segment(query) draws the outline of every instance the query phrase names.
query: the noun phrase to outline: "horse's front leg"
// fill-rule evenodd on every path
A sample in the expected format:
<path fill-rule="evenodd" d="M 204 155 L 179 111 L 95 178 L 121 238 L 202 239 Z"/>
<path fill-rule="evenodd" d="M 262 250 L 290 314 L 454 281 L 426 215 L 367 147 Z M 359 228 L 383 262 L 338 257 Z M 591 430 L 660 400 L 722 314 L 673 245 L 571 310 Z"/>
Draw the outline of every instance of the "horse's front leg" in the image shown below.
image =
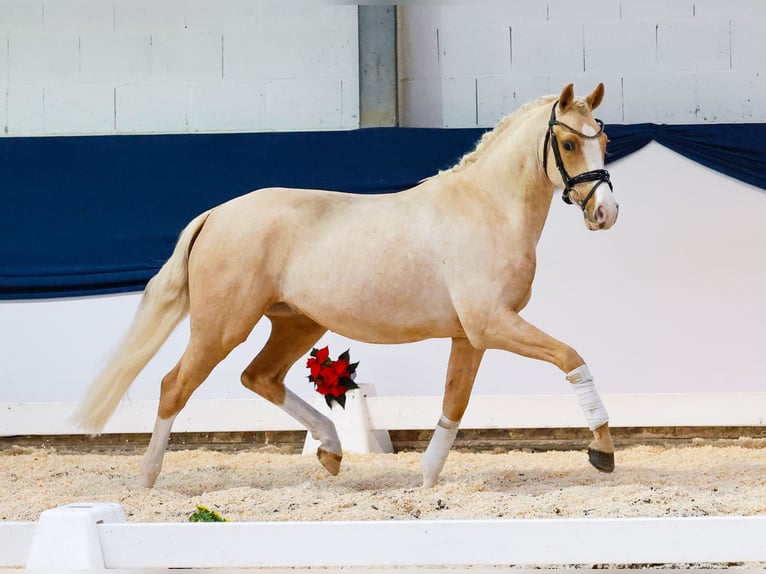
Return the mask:
<path fill-rule="evenodd" d="M 506 308 L 493 314 L 491 319 L 484 321 L 480 329 L 465 329 L 473 344 L 482 348 L 490 348 L 503 349 L 520 355 L 545 361 L 555 365 L 564 372 L 567 379 L 572 385 L 584 414 L 588 425 L 594 436 L 588 451 L 590 463 L 601 472 L 612 472 L 614 468 L 614 447 L 608 423 L 608 416 L 587 366 L 582 358 L 574 349 L 550 336 L 521 318 L 517 313 Z"/>
<path fill-rule="evenodd" d="M 459 425 L 468 403 L 477 371 L 483 355 L 483 351 L 475 348 L 465 339 L 453 339 L 448 368 L 441 416 L 421 462 L 421 467 L 423 475 L 423 486 L 427 488 L 434 486 L 442 469 L 458 431 Z"/>

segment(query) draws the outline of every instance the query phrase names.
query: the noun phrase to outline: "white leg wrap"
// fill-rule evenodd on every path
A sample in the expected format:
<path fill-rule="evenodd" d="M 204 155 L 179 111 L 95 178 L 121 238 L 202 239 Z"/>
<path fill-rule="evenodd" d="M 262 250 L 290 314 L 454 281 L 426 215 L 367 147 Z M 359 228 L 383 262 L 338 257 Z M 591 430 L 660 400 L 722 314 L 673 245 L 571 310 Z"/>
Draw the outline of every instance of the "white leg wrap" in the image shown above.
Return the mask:
<path fill-rule="evenodd" d="M 442 415 L 421 461 L 421 469 L 423 473 L 423 486 L 427 488 L 434 486 L 443 467 L 450 450 L 458 432 L 459 423 L 451 420 Z"/>
<path fill-rule="evenodd" d="M 285 401 L 280 408 L 304 425 L 311 434 L 314 439 L 320 441 L 322 449 L 337 454 L 342 454 L 341 444 L 334 423 L 327 417 L 322 414 L 301 398 L 288 389 L 286 389 Z"/>
<path fill-rule="evenodd" d="M 606 410 L 596 389 L 591 375 L 587 366 L 584 364 L 566 375 L 566 377 L 573 386 L 579 403 L 585 415 L 589 428 L 592 431 L 608 422 L 609 418 Z"/>
<path fill-rule="evenodd" d="M 175 415 L 168 419 L 163 419 L 158 416 L 156 419 L 150 442 L 144 457 L 142 465 L 142 480 L 143 486 L 149 488 L 153 487 L 161 470 L 164 456 L 175 417 Z"/>

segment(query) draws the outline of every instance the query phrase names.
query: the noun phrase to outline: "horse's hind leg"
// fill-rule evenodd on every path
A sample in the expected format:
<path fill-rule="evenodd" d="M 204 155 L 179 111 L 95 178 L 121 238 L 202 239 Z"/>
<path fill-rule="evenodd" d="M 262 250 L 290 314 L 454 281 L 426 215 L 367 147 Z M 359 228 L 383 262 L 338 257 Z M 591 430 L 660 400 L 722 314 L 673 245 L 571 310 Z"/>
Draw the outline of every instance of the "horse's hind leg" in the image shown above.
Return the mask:
<path fill-rule="evenodd" d="M 299 315 L 269 317 L 272 323 L 271 335 L 265 346 L 242 374 L 242 384 L 279 407 L 303 424 L 320 445 L 317 451 L 317 456 L 322 465 L 334 476 L 339 472 L 342 456 L 341 444 L 333 422 L 284 386 L 284 378 L 293 363 L 308 351 L 327 330 L 305 316 Z"/>
<path fill-rule="evenodd" d="M 224 347 L 213 345 L 211 341 L 201 341 L 192 335 L 190 342 L 178 363 L 162 380 L 158 412 L 151 439 L 142 463 L 142 484 L 147 487 L 152 487 L 162 468 L 162 462 L 174 419 L 187 402 L 191 395 L 207 377 L 215 366 L 225 357 L 235 345 L 231 344 Z"/>
<path fill-rule="evenodd" d="M 483 354 L 483 350 L 476 349 L 465 339 L 453 339 L 447 373 L 447 377 L 441 417 L 421 461 L 421 468 L 423 476 L 423 486 L 428 488 L 434 486 L 443 467 L 456 436 L 460 422 L 468 404 L 473 385 Z"/>

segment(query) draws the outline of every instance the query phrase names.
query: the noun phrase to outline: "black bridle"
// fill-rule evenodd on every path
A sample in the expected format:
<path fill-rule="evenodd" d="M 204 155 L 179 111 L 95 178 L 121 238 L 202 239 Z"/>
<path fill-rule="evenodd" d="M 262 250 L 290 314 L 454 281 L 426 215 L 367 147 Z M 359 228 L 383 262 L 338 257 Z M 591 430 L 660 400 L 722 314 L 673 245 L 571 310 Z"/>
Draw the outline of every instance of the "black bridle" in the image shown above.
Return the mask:
<path fill-rule="evenodd" d="M 580 205 L 581 209 L 585 210 L 588 202 L 595 192 L 597 187 L 602 183 L 606 183 L 613 192 L 613 188 L 608 170 L 602 169 L 590 170 L 570 178 L 564 166 L 559 146 L 553 127 L 557 125 L 585 139 L 595 139 L 603 134 L 604 126 L 601 120 L 595 119 L 600 128 L 596 134 L 588 136 L 561 122 L 556 119 L 556 108 L 559 102 L 557 100 L 552 108 L 543 146 L 543 170 L 548 174 L 547 167 L 548 147 L 551 146 L 557 167 L 564 183 L 562 199 L 567 204 L 573 204 L 570 195 L 576 185 L 586 182 L 595 182 Z"/>

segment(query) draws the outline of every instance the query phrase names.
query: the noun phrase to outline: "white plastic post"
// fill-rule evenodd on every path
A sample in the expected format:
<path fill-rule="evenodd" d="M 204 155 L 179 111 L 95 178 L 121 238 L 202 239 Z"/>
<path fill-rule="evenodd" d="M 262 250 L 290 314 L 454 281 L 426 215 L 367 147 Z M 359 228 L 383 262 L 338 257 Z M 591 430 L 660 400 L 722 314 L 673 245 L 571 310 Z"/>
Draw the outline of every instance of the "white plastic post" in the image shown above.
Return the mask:
<path fill-rule="evenodd" d="M 345 409 L 335 403 L 332 409 L 328 407 L 323 396 L 317 394 L 314 406 L 323 414 L 329 417 L 335 424 L 344 452 L 359 454 L 380 453 L 392 453 L 393 449 L 387 429 L 372 429 L 366 400 L 367 396 L 376 396 L 375 386 L 371 384 L 359 384 L 359 388 L 348 391 L 346 397 Z M 303 454 L 315 455 L 319 443 L 308 432 L 303 449 Z"/>
<path fill-rule="evenodd" d="M 81 569 L 105 569 L 105 562 L 97 525 L 103 523 L 125 522 L 125 517 L 121 506 L 116 503 L 75 503 L 42 512 L 35 532 L 26 565 L 26 569 L 53 569 L 58 570 Z"/>

